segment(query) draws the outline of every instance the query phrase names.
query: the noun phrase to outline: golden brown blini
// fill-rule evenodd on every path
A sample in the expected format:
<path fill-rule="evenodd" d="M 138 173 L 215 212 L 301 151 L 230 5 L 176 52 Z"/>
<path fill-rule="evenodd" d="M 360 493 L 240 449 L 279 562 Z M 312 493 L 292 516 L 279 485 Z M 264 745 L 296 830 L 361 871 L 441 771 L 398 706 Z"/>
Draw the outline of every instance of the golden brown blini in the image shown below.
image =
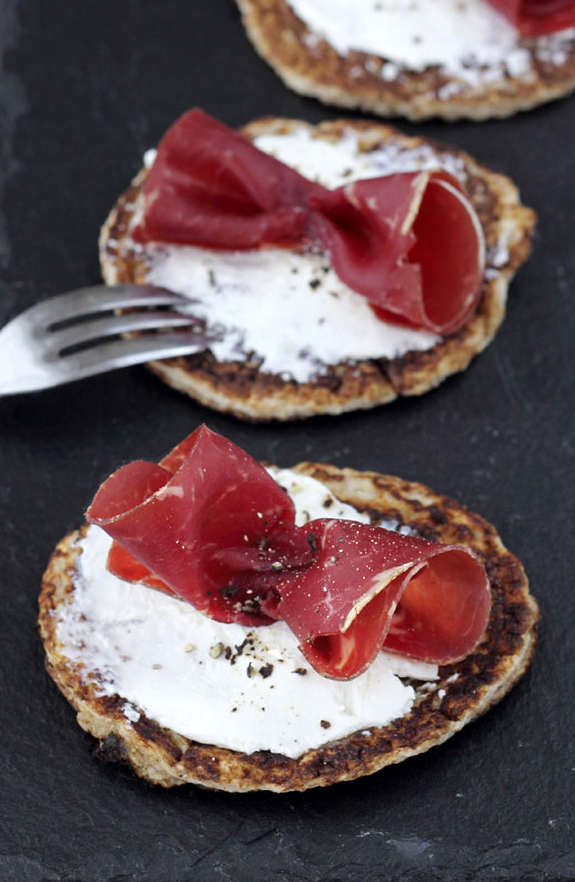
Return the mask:
<path fill-rule="evenodd" d="M 486 635 L 476 650 L 463 661 L 439 668 L 439 679 L 433 684 L 413 683 L 417 694 L 412 710 L 382 728 L 372 728 L 306 752 L 296 759 L 263 750 L 248 754 L 217 746 L 198 743 L 162 726 L 142 713 L 134 720 L 126 710 L 126 697 L 102 695 L 98 687 L 100 674 L 71 661 L 58 635 L 58 622 L 67 604 L 74 601 L 76 560 L 81 551 L 75 544 L 79 534 L 73 532 L 57 546 L 44 576 L 40 598 L 39 628 L 44 645 L 48 672 L 76 711 L 79 724 L 99 741 L 101 755 L 109 760 L 127 762 L 140 777 L 166 787 L 187 783 L 228 791 L 270 790 L 280 792 L 323 786 L 364 776 L 437 746 L 499 701 L 525 672 L 534 651 L 538 610 L 520 562 L 504 547 L 494 527 L 453 500 L 439 495 L 423 485 L 384 475 L 304 462 L 294 470 L 320 480 L 337 498 L 370 515 L 374 523 L 384 518 L 414 528 L 422 538 L 453 544 L 465 544 L 477 553 L 487 569 L 494 603 Z"/>
<path fill-rule="evenodd" d="M 384 116 L 403 116 L 413 120 L 438 117 L 448 120 L 467 118 L 478 121 L 496 117 L 502 118 L 564 96 L 575 88 L 575 33 L 571 30 L 536 40 L 520 40 L 508 63 L 489 77 L 482 76 L 480 65 L 472 66 L 471 76 L 465 74 L 464 64 L 460 73 L 432 65 L 418 70 L 373 53 L 354 50 L 342 54 L 298 18 L 288 0 L 237 0 L 247 34 L 258 53 L 267 61 L 288 87 L 302 94 L 317 98 L 326 104 L 359 109 Z"/>
<path fill-rule="evenodd" d="M 167 383 L 209 407 L 249 420 L 289 420 L 327 413 L 336 414 L 386 403 L 402 395 L 419 395 L 435 387 L 447 377 L 466 368 L 473 357 L 491 342 L 504 317 L 509 283 L 530 252 L 535 213 L 521 204 L 516 186 L 508 178 L 487 170 L 462 151 L 403 135 L 386 126 L 364 122 L 336 121 L 313 127 L 299 121 L 268 118 L 248 124 L 242 131 L 251 138 L 270 135 L 282 138 L 294 135 L 320 141 L 330 149 L 353 142 L 357 157 L 368 157 L 375 152 L 400 169 L 436 166 L 446 168 L 458 176 L 480 219 L 487 247 L 487 261 L 482 296 L 477 309 L 464 326 L 426 350 L 411 350 L 398 357 L 355 360 L 345 357 L 345 344 L 341 360 L 326 365 L 309 379 L 297 382 L 284 371 L 272 373 L 259 363 L 257 355 L 234 361 L 220 361 L 207 349 L 195 355 L 152 362 L 149 368 Z M 100 254 L 103 277 L 108 284 L 145 281 L 150 277 L 152 248 L 133 243 L 129 230 L 137 211 L 146 170 L 142 171 L 108 216 L 100 236 Z M 283 322 L 281 300 L 277 305 L 277 322 Z M 305 175 L 305 165 L 298 169 Z"/>

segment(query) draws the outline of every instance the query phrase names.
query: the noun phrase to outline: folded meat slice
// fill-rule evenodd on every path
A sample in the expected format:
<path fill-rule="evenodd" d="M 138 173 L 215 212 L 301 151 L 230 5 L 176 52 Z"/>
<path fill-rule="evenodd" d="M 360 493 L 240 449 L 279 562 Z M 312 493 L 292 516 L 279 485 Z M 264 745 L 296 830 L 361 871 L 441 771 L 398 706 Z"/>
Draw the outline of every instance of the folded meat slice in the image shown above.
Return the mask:
<path fill-rule="evenodd" d="M 260 611 L 259 597 L 275 579 L 275 565 L 289 557 L 291 567 L 310 562 L 311 550 L 305 538 L 296 532 L 294 507 L 290 498 L 255 460 L 230 441 L 202 426 L 178 445 L 161 463 L 135 462 L 122 467 L 103 483 L 86 513 L 87 520 L 105 530 L 115 541 L 108 563 L 109 570 L 129 581 L 142 581 L 153 587 L 169 591 L 189 602 L 206 615 L 224 622 L 236 621 L 248 625 L 264 624 L 270 620 Z"/>
<path fill-rule="evenodd" d="M 353 290 L 370 300 L 380 318 L 447 335 L 462 326 L 474 311 L 481 294 L 485 260 L 484 236 L 479 219 L 456 178 L 441 170 L 411 171 L 351 182 L 331 191 L 260 150 L 243 136 L 196 109 L 184 114 L 168 131 L 160 143 L 156 159 L 143 186 L 144 208 L 141 222 L 133 233 L 135 239 L 230 250 L 255 249 L 270 245 L 302 249 L 320 249 L 327 254 L 338 277 Z"/>
<path fill-rule="evenodd" d="M 472 552 L 461 546 L 448 546 L 349 520 L 318 519 L 296 528 L 293 501 L 260 464 L 231 442 L 202 425 L 158 464 L 137 461 L 120 468 L 101 486 L 86 514 L 88 521 L 103 528 L 115 541 L 107 565 L 119 577 L 173 593 L 213 619 L 253 626 L 284 620 L 300 641 L 300 649 L 315 669 L 329 678 L 348 679 L 364 672 L 381 648 L 439 664 L 460 660 L 475 648 L 486 628 L 490 606 L 490 588 L 484 568 Z"/>
<path fill-rule="evenodd" d="M 575 26 L 575 0 L 489 0 L 490 4 L 507 18 L 519 31 L 523 37 L 535 37 L 551 34 Z"/>
<path fill-rule="evenodd" d="M 316 520 L 303 527 L 319 552 L 314 565 L 296 575 L 289 576 L 282 585 L 277 606 L 268 608 L 270 614 L 285 620 L 300 641 L 300 649 L 314 668 L 327 677 L 348 679 L 362 673 L 371 663 L 380 649 L 440 664 L 453 662 L 465 657 L 476 647 L 486 629 L 491 603 L 490 587 L 484 568 L 475 555 L 464 546 L 449 546 L 350 521 L 334 520 Z"/>

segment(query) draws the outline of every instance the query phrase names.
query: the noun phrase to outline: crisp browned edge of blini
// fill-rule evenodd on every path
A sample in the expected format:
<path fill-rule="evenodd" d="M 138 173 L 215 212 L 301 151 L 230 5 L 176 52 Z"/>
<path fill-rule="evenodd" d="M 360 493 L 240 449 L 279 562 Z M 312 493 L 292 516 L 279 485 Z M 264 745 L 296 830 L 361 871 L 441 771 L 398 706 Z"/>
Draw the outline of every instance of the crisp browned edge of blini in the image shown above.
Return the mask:
<path fill-rule="evenodd" d="M 130 722 L 123 713 L 124 696 L 107 697 L 98 695 L 97 676 L 70 662 L 57 636 L 58 610 L 72 599 L 78 532 L 71 533 L 57 546 L 44 575 L 40 597 L 39 629 L 45 647 L 47 670 L 76 712 L 79 725 L 98 739 L 101 757 L 128 763 L 139 777 L 166 787 L 190 783 L 213 789 L 240 792 L 267 790 L 280 792 L 326 786 L 370 774 L 442 743 L 501 699 L 525 672 L 535 648 L 538 608 L 520 562 L 504 547 L 495 527 L 454 500 L 437 494 L 423 485 L 380 474 L 302 462 L 294 470 L 321 480 L 339 499 L 369 513 L 374 523 L 384 518 L 414 527 L 421 537 L 446 543 L 461 543 L 473 549 L 485 564 L 491 584 L 493 603 L 488 630 L 479 647 L 462 662 L 441 667 L 439 679 L 432 692 L 416 683 L 416 701 L 410 713 L 382 728 L 370 728 L 292 759 L 263 750 L 248 755 L 225 748 L 197 743 L 161 726 L 143 713 L 137 722 Z"/>
<path fill-rule="evenodd" d="M 339 120 L 314 127 L 300 121 L 268 118 L 252 122 L 242 130 L 251 137 L 264 133 L 288 133 L 304 127 L 320 138 L 337 142 L 350 128 L 360 135 L 362 149 L 367 151 L 389 143 L 415 148 L 425 145 L 463 161 L 468 176 L 467 191 L 482 224 L 488 249 L 504 243 L 509 256 L 486 276 L 481 300 L 475 313 L 459 331 L 443 339 L 429 351 L 412 351 L 396 359 L 370 359 L 356 363 L 344 362 L 330 366 L 324 374 L 303 384 L 269 372 L 250 362 L 220 362 L 207 350 L 194 355 L 149 363 L 151 370 L 172 387 L 190 396 L 205 406 L 251 421 L 302 419 L 320 414 L 337 414 L 384 404 L 404 395 L 419 395 L 440 384 L 445 378 L 466 368 L 472 359 L 490 343 L 504 318 L 509 283 L 530 252 L 536 217 L 534 212 L 520 203 L 518 190 L 510 179 L 480 166 L 465 152 L 416 137 L 406 137 L 391 127 L 365 122 Z M 145 258 L 130 247 L 127 232 L 134 209 L 134 203 L 146 174 L 144 169 L 115 206 L 104 225 L 100 238 L 100 256 L 104 280 L 109 284 L 143 282 L 147 279 Z"/>
<path fill-rule="evenodd" d="M 530 43 L 524 43 L 530 52 L 532 68 L 525 74 L 517 76 L 506 75 L 488 82 L 471 84 L 455 76 L 442 72 L 436 65 L 419 72 L 399 66 L 397 78 L 387 79 L 381 73 L 388 60 L 377 55 L 352 50 L 343 57 L 327 41 L 316 38 L 296 15 L 286 0 L 236 0 L 248 36 L 257 52 L 274 70 L 289 88 L 330 105 L 361 110 L 387 117 L 400 116 L 415 120 L 437 117 L 450 121 L 464 118 L 479 121 L 491 118 L 503 118 L 564 96 L 575 88 L 575 40 L 571 45 L 563 64 L 555 64 L 538 56 Z"/>

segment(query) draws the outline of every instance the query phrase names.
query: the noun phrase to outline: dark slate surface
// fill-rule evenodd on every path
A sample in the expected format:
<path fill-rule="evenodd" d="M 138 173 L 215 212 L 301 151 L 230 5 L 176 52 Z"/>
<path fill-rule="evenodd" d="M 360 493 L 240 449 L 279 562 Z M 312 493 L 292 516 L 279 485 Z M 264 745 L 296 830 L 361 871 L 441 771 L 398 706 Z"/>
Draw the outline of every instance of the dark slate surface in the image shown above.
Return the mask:
<path fill-rule="evenodd" d="M 229 880 L 336 882 L 340 880 L 565 880 L 575 878 L 573 709 L 573 423 L 574 277 L 573 99 L 507 121 L 482 124 L 402 126 L 407 130 L 454 142 L 501 171 L 511 172 L 541 218 L 535 253 L 513 286 L 507 321 L 494 344 L 466 372 L 420 400 L 402 401 L 376 411 L 279 427 L 254 427 L 202 409 L 167 389 L 141 367 L 28 397 L 0 400 L 0 480 L 2 703 L 0 878 L 3 882 Z M 91 741 L 77 727 L 71 710 L 45 675 L 35 628 L 37 591 L 46 560 L 59 537 L 76 525 L 100 480 L 129 458 L 157 458 L 204 419 L 255 455 L 287 465 L 306 457 L 400 474 L 460 499 L 496 523 L 509 547 L 524 561 L 542 608 L 541 640 L 532 671 L 499 707 L 439 749 L 365 780 L 303 795 L 221 795 L 190 788 L 167 792 L 145 786 L 122 767 L 107 766 L 93 758 Z M 181 111 L 196 103 L 234 126 L 261 114 L 284 114 L 317 121 L 339 115 L 287 91 L 248 46 L 231 0 L 50 1 L 4 0 L 0 10 L 0 264 L 0 322 L 43 297 L 99 280 L 95 241 L 101 221 L 140 163 L 142 154 Z"/>

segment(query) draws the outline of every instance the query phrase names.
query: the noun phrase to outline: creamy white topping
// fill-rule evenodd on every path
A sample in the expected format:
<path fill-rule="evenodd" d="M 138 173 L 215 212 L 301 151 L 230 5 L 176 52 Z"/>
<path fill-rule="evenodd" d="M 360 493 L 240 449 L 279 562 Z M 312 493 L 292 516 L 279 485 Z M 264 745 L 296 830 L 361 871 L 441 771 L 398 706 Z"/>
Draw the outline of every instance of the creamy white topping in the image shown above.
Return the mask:
<path fill-rule="evenodd" d="M 401 356 L 407 351 L 428 349 L 440 339 L 435 335 L 385 323 L 376 319 L 367 300 L 349 289 L 336 275 L 323 256 L 276 249 L 241 252 L 212 252 L 198 247 L 154 248 L 153 267 L 148 277 L 151 282 L 183 294 L 191 300 L 190 313 L 209 322 L 211 330 L 220 331 L 221 339 L 210 343 L 210 350 L 220 362 L 249 359 L 261 365 L 262 369 L 303 383 L 325 371 L 325 366 L 346 360 L 359 361 L 364 359 Z"/>
<path fill-rule="evenodd" d="M 58 608 L 57 635 L 69 660 L 82 663 L 85 679 L 95 681 L 103 695 L 120 695 L 124 700 L 123 711 L 127 721 L 136 722 L 140 713 L 198 742 L 246 752 L 268 750 L 293 757 L 354 732 L 386 724 L 410 711 L 415 691 L 395 675 L 429 681 L 437 678 L 437 666 L 381 653 L 366 673 L 348 683 L 329 680 L 318 675 L 299 652 L 295 636 L 283 622 L 252 630 L 236 624 L 221 624 L 205 617 L 187 603 L 142 586 L 125 583 L 104 569 L 111 540 L 100 529 L 91 527 L 81 545 L 71 602 Z M 365 521 L 368 517 L 337 501 L 318 481 L 283 470 L 271 472 L 295 500 L 298 524 L 319 516 L 344 517 Z"/>
<path fill-rule="evenodd" d="M 221 252 L 192 247 L 156 245 L 151 243 L 146 246 L 146 255 L 150 265 L 147 275 L 149 282 L 177 291 L 191 300 L 190 312 L 221 332 L 221 339 L 209 345 L 218 361 L 252 360 L 264 370 L 303 382 L 325 372 L 328 366 L 344 361 L 355 362 L 372 358 L 396 358 L 408 352 L 429 349 L 441 340 L 437 335 L 386 323 L 375 318 L 368 301 L 341 282 L 332 269 L 325 255 L 272 248 L 243 252 Z M 314 138 L 308 129 L 301 129 L 289 134 L 260 136 L 255 145 L 331 189 L 354 179 L 375 177 L 402 171 L 442 168 L 464 181 L 466 172 L 460 159 L 422 145 L 410 150 L 393 143 L 369 152 L 361 152 L 357 135 L 351 132 L 336 143 Z M 148 152 L 147 164 L 153 159 Z"/>
<path fill-rule="evenodd" d="M 360 138 L 356 130 L 350 130 L 334 143 L 314 136 L 308 128 L 300 128 L 290 133 L 262 135 L 255 139 L 256 146 L 298 171 L 307 178 L 316 181 L 329 188 L 335 188 L 355 179 L 367 179 L 394 173 L 418 170 L 444 169 L 464 182 L 466 175 L 463 161 L 449 153 L 435 149 L 425 144 L 410 148 L 396 142 L 388 143 L 374 150 L 364 151 L 360 150 Z"/>
<path fill-rule="evenodd" d="M 497 79 L 507 73 L 515 77 L 527 76 L 531 68 L 530 52 L 521 42 L 517 29 L 484 0 L 352 0 L 289 0 L 289 4 L 311 33 L 305 41 L 312 51 L 322 37 L 344 57 L 353 49 L 389 60 L 380 72 L 383 80 L 394 80 L 399 74 L 398 66 L 419 72 L 432 65 L 439 65 L 445 71 L 473 84 Z M 561 64 L 558 42 L 575 37 L 575 29 L 569 29 L 556 36 L 538 38 L 534 43 L 536 53 L 547 53 L 549 62 Z M 371 72 L 379 72 L 378 66 Z"/>
<path fill-rule="evenodd" d="M 331 519 L 345 519 L 358 521 L 362 523 L 371 523 L 368 515 L 359 511 L 354 507 L 339 500 L 320 482 L 308 476 L 295 473 L 290 469 L 279 469 L 275 467 L 270 467 L 266 469 L 274 479 L 288 494 L 294 502 L 296 526 L 303 526 L 311 520 L 326 516 Z M 395 524 L 391 522 L 382 522 L 383 526 L 395 530 Z"/>

